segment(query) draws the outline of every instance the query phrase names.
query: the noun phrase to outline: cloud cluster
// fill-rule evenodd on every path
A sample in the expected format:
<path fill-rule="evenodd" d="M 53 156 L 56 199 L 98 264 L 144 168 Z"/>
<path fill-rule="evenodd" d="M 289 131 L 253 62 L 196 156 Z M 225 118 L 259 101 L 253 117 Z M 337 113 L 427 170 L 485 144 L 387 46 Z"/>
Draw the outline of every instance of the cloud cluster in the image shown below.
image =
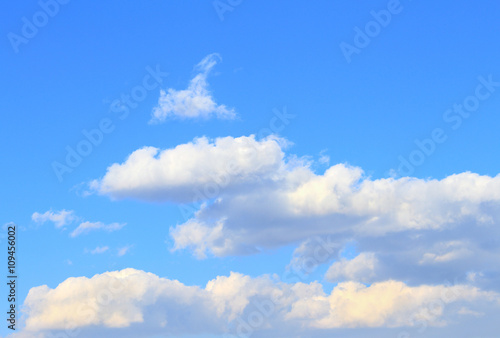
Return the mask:
<path fill-rule="evenodd" d="M 77 219 L 77 218 L 72 210 L 68 211 L 63 209 L 59 211 L 53 212 L 51 209 L 42 214 L 37 212 L 32 214 L 32 219 L 34 222 L 42 224 L 48 221 L 52 221 L 57 228 L 61 228 L 71 223 Z"/>
<path fill-rule="evenodd" d="M 158 104 L 153 110 L 151 122 L 163 122 L 169 118 L 203 118 L 205 119 L 213 117 L 224 119 L 230 119 L 236 116 L 234 109 L 216 103 L 208 89 L 207 77 L 211 71 L 220 59 L 219 55 L 214 53 L 207 56 L 196 66 L 196 70 L 200 72 L 190 81 L 187 89 L 181 90 L 170 88 L 167 91 L 161 90 Z"/>
<path fill-rule="evenodd" d="M 26 323 L 25 332 L 42 333 L 50 331 L 61 332 L 77 329 L 80 337 L 104 337 L 111 334 L 121 336 L 125 334 L 146 336 L 160 333 L 164 335 L 224 333 L 238 334 L 289 326 L 301 330 L 310 328 L 325 329 L 363 327 L 411 327 L 424 320 L 428 326 L 441 325 L 454 316 L 474 314 L 474 304 L 478 302 L 490 302 L 499 307 L 499 294 L 480 290 L 468 285 L 425 285 L 410 287 L 401 282 L 390 280 L 366 286 L 356 282 L 339 283 L 328 295 L 317 282 L 288 284 L 282 282 L 275 276 L 263 276 L 254 278 L 237 273 L 218 277 L 208 282 L 204 288 L 185 285 L 178 281 L 160 277 L 154 274 L 129 268 L 124 270 L 98 274 L 89 279 L 85 277 L 69 278 L 54 289 L 45 286 L 35 287 L 30 290 L 25 302 Z M 465 311 L 465 305 L 473 307 Z"/>
<path fill-rule="evenodd" d="M 168 201 L 177 203 L 200 202 L 199 208 L 179 225 L 171 226 L 170 234 L 174 241 L 174 250 L 191 249 L 197 257 L 236 255 L 256 253 L 263 249 L 301 243 L 293 258 L 292 265 L 300 265 L 318 248 L 311 244 L 311 238 L 333 236 L 334 253 L 329 253 L 328 259 L 320 260 L 314 264 L 323 264 L 339 258 L 338 251 L 347 243 L 354 240 L 363 254 L 352 262 L 341 260 L 330 270 L 329 277 L 336 280 L 348 280 L 369 273 L 362 280 L 381 280 L 393 278 L 421 283 L 435 283 L 446 278 L 462 277 L 469 272 L 485 273 L 495 280 L 500 279 L 500 272 L 494 263 L 500 258 L 499 240 L 500 230 L 497 225 L 500 220 L 500 176 L 493 177 L 467 172 L 451 175 L 442 179 L 421 179 L 408 177 L 372 179 L 364 174 L 362 169 L 344 164 L 332 165 L 320 174 L 313 171 L 308 160 L 284 154 L 288 141 L 274 137 L 258 140 L 253 136 L 219 138 L 214 140 L 199 138 L 171 149 L 144 148 L 133 152 L 124 163 L 111 165 L 104 176 L 91 184 L 99 193 L 115 198 L 131 198 L 152 201 Z M 398 269 L 412 264 L 414 269 Z M 410 270 L 415 272 L 405 276 Z"/>
<path fill-rule="evenodd" d="M 82 220 L 82 218 L 75 215 L 75 212 L 72 210 L 68 211 L 63 209 L 64 210 L 56 211 L 49 210 L 42 214 L 37 212 L 32 214 L 32 220 L 37 223 L 41 223 L 42 224 L 48 221 L 52 221 L 57 228 L 62 228 L 65 226 Z M 117 223 L 105 224 L 101 222 L 95 222 L 83 221 L 70 233 L 70 237 L 76 237 L 90 232 L 96 230 L 103 230 L 109 232 L 117 231 L 124 227 L 127 223 Z"/>
<path fill-rule="evenodd" d="M 364 176 L 362 169 L 344 164 L 333 165 L 320 175 L 313 172 L 306 161 L 286 161 L 281 146 L 282 140 L 270 138 L 260 140 L 250 137 L 231 137 L 219 138 L 211 142 L 205 137 L 165 150 L 147 147 L 134 151 L 124 163 L 111 165 L 103 178 L 92 183 L 93 188 L 114 198 L 132 198 L 162 201 L 187 201 L 197 198 L 209 200 L 207 190 L 212 187 L 220 188 L 217 202 L 198 212 L 197 220 L 203 222 L 207 218 L 223 220 L 225 228 L 231 228 L 235 222 L 240 227 L 259 227 L 248 223 L 261 215 L 252 216 L 256 210 L 266 210 L 266 225 L 274 227 L 299 220 L 301 224 L 314 219 L 316 224 L 309 224 L 310 232 L 336 233 L 346 229 L 375 236 L 405 230 L 444 229 L 469 220 L 482 227 L 492 224 L 500 217 L 500 176 L 493 177 L 483 176 L 469 172 L 452 175 L 443 179 L 390 178 L 374 179 Z M 299 238 L 304 237 L 302 231 L 297 231 Z M 214 222 L 205 226 L 215 226 L 220 222 Z"/>

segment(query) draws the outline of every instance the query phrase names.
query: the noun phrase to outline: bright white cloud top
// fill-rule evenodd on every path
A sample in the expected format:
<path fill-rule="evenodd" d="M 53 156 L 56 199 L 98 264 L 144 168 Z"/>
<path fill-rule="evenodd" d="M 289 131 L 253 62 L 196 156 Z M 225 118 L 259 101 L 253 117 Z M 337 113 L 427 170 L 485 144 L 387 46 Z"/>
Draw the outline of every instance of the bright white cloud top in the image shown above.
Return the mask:
<path fill-rule="evenodd" d="M 236 115 L 233 108 L 229 108 L 222 104 L 217 104 L 208 88 L 207 77 L 215 66 L 221 59 L 219 55 L 215 53 L 206 56 L 195 68 L 199 73 L 191 80 L 187 89 L 181 90 L 170 88 L 165 91 L 161 90 L 158 104 L 153 110 L 151 122 L 156 123 L 163 122 L 169 118 L 178 118 L 182 119 L 191 118 L 198 118 L 207 119 L 213 117 L 221 119 L 233 119 Z"/>
<path fill-rule="evenodd" d="M 125 198 L 129 197 L 153 201 L 170 201 L 191 202 L 195 199 L 206 199 L 205 195 L 208 191 L 222 187 L 242 187 L 246 184 L 255 184 L 256 181 L 271 180 L 271 175 L 279 172 L 282 164 L 283 153 L 279 143 L 276 139 L 270 138 L 260 141 L 255 140 L 254 136 L 236 138 L 230 137 L 218 138 L 212 142 L 205 137 L 197 138 L 192 142 L 180 145 L 172 149 L 161 150 L 154 147 L 147 147 L 134 151 L 123 164 L 114 164 L 108 168 L 106 175 L 100 180 L 93 181 L 91 186 L 103 194 L 107 194 L 114 198 Z"/>

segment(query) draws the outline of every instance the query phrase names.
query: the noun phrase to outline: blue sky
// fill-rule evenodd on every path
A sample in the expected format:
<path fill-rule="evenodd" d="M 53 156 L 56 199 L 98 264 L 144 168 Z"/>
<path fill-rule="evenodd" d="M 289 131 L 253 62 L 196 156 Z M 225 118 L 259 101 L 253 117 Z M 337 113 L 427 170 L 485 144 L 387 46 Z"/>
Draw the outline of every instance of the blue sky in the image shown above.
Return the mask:
<path fill-rule="evenodd" d="M 48 337 L 70 323 L 81 329 L 80 337 L 189 335 L 220 337 L 238 332 L 239 319 L 247 320 L 255 302 L 264 302 L 276 290 L 286 298 L 270 299 L 276 310 L 251 330 L 254 337 L 291 336 L 282 326 L 296 327 L 299 336 L 396 336 L 405 330 L 412 336 L 495 336 L 495 319 L 500 310 L 500 270 L 495 266 L 499 256 L 500 187 L 499 168 L 500 51 L 497 37 L 499 4 L 489 2 L 443 1 L 436 3 L 409 0 L 354 3 L 347 1 L 292 1 L 285 4 L 268 1 L 147 2 L 111 1 L 101 3 L 43 0 L 7 4 L 1 15 L 2 99 L 2 225 L 17 224 L 18 305 L 24 312 L 15 337 Z M 98 304 L 93 318 L 87 322 L 58 302 L 68 297 L 62 287 L 73 276 L 86 287 L 68 286 L 77 297 L 68 306 L 75 308 L 97 295 L 80 291 L 115 278 L 144 286 L 145 295 L 122 303 Z M 387 318 L 361 315 L 371 293 L 385 295 Z M 437 300 L 446 303 L 442 312 L 431 314 L 422 333 L 411 319 Z M 200 286 L 193 298 L 171 301 L 172 279 L 184 285 L 177 293 L 184 296 L 191 286 Z M 341 291 L 359 298 L 359 302 L 340 309 Z M 462 290 L 453 301 L 442 301 L 441 290 Z M 201 298 L 199 309 L 190 309 L 188 299 Z M 193 313 L 192 319 L 169 317 L 177 312 Z M 415 299 L 401 300 L 404 287 Z M 484 323 L 475 332 L 470 328 L 473 321 Z M 73 150 L 81 159 L 67 160 Z M 0 335 L 12 334 L 3 324 Z M 55 291 L 44 295 L 42 285 Z M 6 236 L 0 239 L 6 252 Z"/>

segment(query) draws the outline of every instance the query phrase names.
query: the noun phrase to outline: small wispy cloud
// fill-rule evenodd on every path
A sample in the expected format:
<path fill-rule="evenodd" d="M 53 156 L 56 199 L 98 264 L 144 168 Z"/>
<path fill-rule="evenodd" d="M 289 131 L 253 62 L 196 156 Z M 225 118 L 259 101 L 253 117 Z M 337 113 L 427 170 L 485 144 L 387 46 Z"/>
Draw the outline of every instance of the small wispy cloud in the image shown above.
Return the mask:
<path fill-rule="evenodd" d="M 81 223 L 70 235 L 70 237 L 76 237 L 80 235 L 85 234 L 91 231 L 96 230 L 103 230 L 109 232 L 111 232 L 119 230 L 124 227 L 127 223 L 117 223 L 105 224 L 101 222 L 90 222 L 86 221 Z"/>
<path fill-rule="evenodd" d="M 330 161 L 330 157 L 329 156 L 325 154 L 327 150 L 325 149 L 326 150 L 322 150 L 319 155 L 320 155 L 319 161 L 317 161 L 321 164 L 329 165 Z"/>
<path fill-rule="evenodd" d="M 92 254 L 101 254 L 109 250 L 109 247 L 107 246 L 99 247 L 99 246 L 89 252 Z"/>
<path fill-rule="evenodd" d="M 218 54 L 214 53 L 205 57 L 195 68 L 199 72 L 191 80 L 187 89 L 181 90 L 170 88 L 166 90 L 161 90 L 158 105 L 153 109 L 152 118 L 149 123 L 159 123 L 163 122 L 170 117 L 175 117 L 183 119 L 188 118 L 209 118 L 214 117 L 222 119 L 233 119 L 236 115 L 233 108 L 229 108 L 222 104 L 217 104 L 208 88 L 207 78 L 210 72 L 221 58 Z"/>
<path fill-rule="evenodd" d="M 484 316 L 484 313 L 471 310 L 466 307 L 462 307 L 458 310 L 458 314 L 463 315 L 469 315 L 473 316 L 478 317 Z"/>
<path fill-rule="evenodd" d="M 434 252 L 428 252 L 424 254 L 422 258 L 419 262 L 420 265 L 432 264 L 445 263 L 465 257 L 473 255 L 473 250 L 467 247 L 467 243 L 460 241 L 450 241 L 446 242 L 441 242 L 436 244 L 434 248 Z"/>
<path fill-rule="evenodd" d="M 118 256 L 120 257 L 123 256 L 128 253 L 128 251 L 134 246 L 132 245 L 128 245 L 118 249 L 117 257 Z"/>
<path fill-rule="evenodd" d="M 72 210 L 63 210 L 58 211 L 54 212 L 51 210 L 47 211 L 43 214 L 36 212 L 32 214 L 32 220 L 37 223 L 42 224 L 48 221 L 53 222 L 56 228 L 60 228 L 71 223 L 77 219 L 77 218 Z"/>

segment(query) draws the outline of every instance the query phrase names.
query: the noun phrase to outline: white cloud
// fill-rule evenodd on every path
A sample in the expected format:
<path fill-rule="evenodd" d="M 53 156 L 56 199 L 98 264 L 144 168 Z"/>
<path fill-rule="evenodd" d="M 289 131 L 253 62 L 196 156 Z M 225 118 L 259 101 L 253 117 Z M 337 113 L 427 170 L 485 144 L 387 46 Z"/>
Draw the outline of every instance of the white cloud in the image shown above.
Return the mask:
<path fill-rule="evenodd" d="M 96 230 L 103 230 L 109 232 L 111 232 L 119 230 L 124 227 L 127 223 L 117 223 L 105 224 L 101 222 L 90 222 L 86 221 L 81 223 L 80 224 L 70 235 L 72 237 L 76 237 L 80 235 L 85 234 L 91 231 Z"/>
<path fill-rule="evenodd" d="M 231 137 L 218 138 L 212 142 L 205 137 L 197 138 L 192 142 L 180 145 L 172 149 L 161 150 L 153 147 L 147 147 L 134 151 L 123 164 L 115 163 L 108 168 L 105 176 L 100 180 L 93 181 L 91 186 L 102 194 L 107 194 L 114 198 L 124 198 L 129 197 L 150 200 L 168 200 L 190 202 L 196 199 L 204 200 L 212 194 L 217 193 L 222 189 L 272 179 L 269 175 L 277 171 L 282 163 L 283 154 L 277 139 L 273 138 L 258 141 L 252 136 L 235 138 Z"/>
<path fill-rule="evenodd" d="M 485 276 L 481 273 L 478 273 L 471 271 L 467 273 L 466 277 L 467 281 L 473 283 L 475 282 L 480 278 Z"/>
<path fill-rule="evenodd" d="M 410 287 L 399 281 L 387 281 L 373 284 L 368 286 L 355 282 L 347 282 L 339 284 L 326 299 L 329 305 L 329 311 L 325 317 L 313 320 L 313 325 L 323 328 L 342 327 L 379 327 L 383 326 L 394 327 L 415 325 L 415 321 L 424 320 L 431 326 L 446 325 L 446 321 L 443 321 L 442 316 L 447 304 L 461 300 L 471 301 L 479 299 L 498 299 L 498 294 L 494 293 L 482 292 L 476 288 L 460 285 L 447 287 L 442 285 L 434 286 L 424 285 L 416 287 Z M 298 316 L 307 316 L 307 304 L 302 312 L 298 312 Z M 291 313 L 291 318 L 295 317 L 295 313 Z"/>
<path fill-rule="evenodd" d="M 466 314 L 462 307 L 466 304 L 469 313 L 484 303 L 492 302 L 498 308 L 499 293 L 487 292 L 468 285 L 425 285 L 410 287 L 401 282 L 389 280 L 367 286 L 354 282 L 339 283 L 330 294 L 326 294 L 318 282 L 287 284 L 279 281 L 276 276 L 264 276 L 253 278 L 237 273 L 218 277 L 208 282 L 205 287 L 187 286 L 177 281 L 159 277 L 154 274 L 132 269 L 97 274 L 90 279 L 85 277 L 69 278 L 54 289 L 44 286 L 31 288 L 25 301 L 26 326 L 24 332 L 31 333 L 64 330 L 70 327 L 77 329 L 80 337 L 130 336 L 163 334 L 170 335 L 238 333 L 250 329 L 250 333 L 268 329 L 283 330 L 288 327 L 307 336 L 307 331 L 315 328 L 328 329 L 358 327 L 412 327 L 424 320 L 428 326 L 445 325 L 459 313 Z M 254 319 L 260 315 L 260 322 Z"/>
<path fill-rule="evenodd" d="M 320 157 L 318 161 L 320 164 L 329 165 L 330 161 L 330 157 L 329 156 L 325 154 L 326 150 L 327 149 L 323 150 L 319 153 Z"/>
<path fill-rule="evenodd" d="M 311 267 L 331 262 L 332 256 L 319 260 L 310 255 L 318 248 L 310 240 L 315 237 L 324 238 L 333 237 L 332 244 L 338 249 L 350 241 L 356 241 L 360 252 L 370 252 L 377 256 L 378 265 L 373 280 L 378 281 L 390 279 L 410 281 L 414 283 L 438 283 L 443 280 L 464 277 L 468 271 L 489 272 L 481 282 L 486 287 L 493 287 L 500 278 L 500 270 L 495 263 L 500 257 L 499 245 L 484 244 L 500 236 L 500 228 L 496 226 L 500 221 L 500 176 L 491 177 L 468 172 L 451 175 L 442 179 L 392 178 L 373 179 L 364 175 L 362 169 L 344 164 L 333 165 L 321 174 L 314 173 L 310 161 L 285 154 L 286 140 L 272 137 L 260 140 L 250 137 L 226 137 L 213 140 L 201 138 L 171 149 L 143 148 L 132 153 L 123 164 L 116 163 L 109 167 L 103 178 L 92 183 L 94 189 L 113 198 L 133 198 L 151 201 L 200 202 L 201 206 L 177 225 L 170 225 L 170 234 L 174 241 L 173 250 L 190 249 L 199 259 L 210 255 L 221 256 L 249 254 L 286 245 L 300 245 L 292 258 L 291 267 L 305 266 L 306 260 L 315 259 Z"/>
<path fill-rule="evenodd" d="M 370 283 L 375 276 L 375 271 L 378 265 L 378 261 L 374 253 L 362 253 L 351 260 L 347 260 L 346 258 L 342 258 L 331 265 L 326 274 L 325 277 L 332 282 L 343 281 L 356 281 L 364 283 Z"/>
<path fill-rule="evenodd" d="M 435 252 L 429 252 L 425 253 L 419 263 L 422 264 L 432 264 L 448 262 L 472 255 L 473 251 L 467 247 L 467 244 L 461 241 L 450 241 L 446 242 L 437 243 L 433 248 Z"/>
<path fill-rule="evenodd" d="M 109 250 L 109 247 L 107 246 L 99 247 L 99 246 L 89 252 L 92 254 L 100 254 L 105 252 Z"/>
<path fill-rule="evenodd" d="M 161 90 L 158 105 L 153 110 L 151 122 L 162 122 L 171 117 L 184 118 L 206 118 L 216 117 L 222 119 L 230 119 L 236 116 L 233 108 L 229 108 L 224 105 L 220 105 L 216 103 L 208 89 L 207 78 L 210 72 L 220 59 L 219 54 L 210 54 L 203 59 L 195 68 L 199 72 L 190 82 L 188 88 L 183 90 L 177 90 L 170 87 L 167 91 Z"/>
<path fill-rule="evenodd" d="M 68 211 L 63 209 L 59 211 L 54 212 L 51 210 L 47 211 L 43 214 L 36 212 L 32 214 L 32 220 L 37 223 L 41 223 L 42 224 L 48 221 L 54 222 L 55 227 L 60 228 L 72 223 L 73 221 L 77 220 L 77 218 L 72 210 Z"/>
<path fill-rule="evenodd" d="M 57 228 L 61 228 L 76 221 L 83 219 L 75 215 L 74 211 L 70 210 L 71 211 L 64 210 L 53 212 L 51 209 L 43 214 L 37 212 L 33 213 L 32 218 L 33 221 L 39 223 L 43 223 L 47 221 L 52 221 Z M 117 223 L 105 224 L 101 222 L 92 222 L 84 221 L 79 224 L 77 228 L 70 233 L 70 237 L 75 237 L 88 232 L 99 229 L 110 232 L 120 230 L 127 223 Z"/>
<path fill-rule="evenodd" d="M 484 316 L 484 313 L 479 312 L 475 311 L 473 311 L 469 309 L 464 306 L 459 309 L 461 310 L 458 310 L 458 314 L 466 316 L 470 316 L 479 317 Z"/>
<path fill-rule="evenodd" d="M 474 311 L 473 311 L 465 307 L 462 307 L 458 312 L 458 314 L 463 315 L 471 315 L 477 317 L 483 316 L 485 314 L 480 312 Z"/>
<path fill-rule="evenodd" d="M 467 223 L 482 227 L 490 227 L 500 219 L 500 176 L 490 177 L 467 172 L 449 176 L 443 179 L 392 178 L 374 179 L 364 176 L 362 169 L 344 164 L 333 165 L 322 174 L 316 174 L 311 170 L 307 161 L 290 157 L 286 161 L 282 147 L 286 141 L 274 138 L 255 140 L 254 136 L 236 138 L 230 137 L 218 138 L 212 142 L 203 137 L 171 149 L 161 150 L 151 147 L 142 148 L 132 153 L 124 163 L 111 165 L 102 179 L 93 181 L 92 187 L 102 194 L 106 194 L 114 198 L 135 198 L 153 201 L 204 202 L 217 198 L 199 210 L 194 219 L 183 225 L 194 229 L 191 238 L 199 239 L 201 230 L 207 235 L 212 233 L 212 229 L 220 228 L 224 238 L 237 244 L 225 247 L 230 250 L 240 247 L 272 246 L 283 243 L 305 240 L 315 234 L 323 235 L 345 233 L 363 236 L 378 236 L 393 232 L 448 229 Z M 274 244 L 266 239 L 272 231 L 287 230 Z M 224 252 L 215 246 L 206 245 L 208 249 Z M 185 247 L 189 244 L 184 242 L 177 247 Z"/>
<path fill-rule="evenodd" d="M 477 229 L 478 233 L 499 232 L 494 226 L 500 219 L 500 176 L 491 177 L 468 173 L 453 175 L 441 180 L 428 180 L 409 178 L 372 180 L 363 176 L 361 169 L 340 164 L 330 168 L 322 175 L 316 175 L 306 167 L 289 168 L 285 162 L 274 172 L 265 174 L 272 180 L 266 185 L 254 184 L 238 191 L 221 192 L 216 200 L 200 209 L 192 220 L 173 228 L 173 235 L 179 233 L 181 228 L 196 223 L 196 228 L 190 227 L 191 234 L 184 232 L 184 238 L 199 238 L 203 233 L 210 234 L 217 227 L 217 232 L 224 242 L 212 241 L 212 245 L 206 246 L 207 251 L 219 256 L 233 254 L 254 247 L 273 247 L 305 240 L 314 235 L 335 235 L 340 239 L 349 237 L 360 238 L 378 237 L 392 233 L 412 232 L 417 233 L 443 231 L 464 226 Z M 195 242 L 189 243 L 178 243 L 177 248 L 196 246 Z M 202 240 L 197 243 L 209 243 Z"/>
<path fill-rule="evenodd" d="M 229 249 L 232 244 L 230 240 L 225 240 L 221 230 L 222 230 L 222 223 L 212 228 L 208 228 L 200 224 L 193 220 L 186 223 L 181 228 L 171 229 L 171 235 L 175 241 L 174 251 L 181 248 L 189 247 L 193 248 L 195 255 L 199 258 L 206 258 L 206 252 L 208 248 L 215 248 L 216 252 L 220 251 L 222 253 Z M 218 243 L 217 247 L 214 243 Z"/>
<path fill-rule="evenodd" d="M 128 251 L 133 247 L 132 245 L 128 245 L 118 249 L 118 253 L 117 254 L 119 257 L 123 256 L 128 253 Z"/>

